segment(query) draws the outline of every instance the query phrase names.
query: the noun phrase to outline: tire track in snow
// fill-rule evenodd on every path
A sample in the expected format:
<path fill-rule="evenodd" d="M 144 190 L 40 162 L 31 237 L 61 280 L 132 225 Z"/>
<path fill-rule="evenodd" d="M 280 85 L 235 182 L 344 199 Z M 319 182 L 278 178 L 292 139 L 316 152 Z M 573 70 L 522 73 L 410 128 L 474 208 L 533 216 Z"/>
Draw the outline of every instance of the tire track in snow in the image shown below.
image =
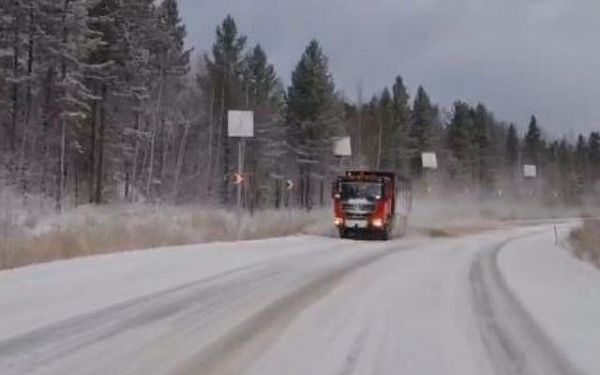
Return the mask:
<path fill-rule="evenodd" d="M 355 339 L 353 343 L 350 351 L 346 357 L 346 361 L 344 367 L 340 372 L 339 375 L 350 375 L 355 373 L 357 363 L 361 355 L 364 350 L 366 344 L 366 340 L 368 331 L 367 328 L 363 328 L 363 329 Z"/>
<path fill-rule="evenodd" d="M 399 244 L 383 246 L 373 249 L 364 246 L 364 251 L 352 253 L 338 259 L 340 253 L 334 244 L 325 243 L 319 251 L 267 260 L 128 301 L 86 314 L 55 323 L 0 342 L 0 373 L 5 374 L 46 373 L 55 368 L 59 369 L 98 346 L 102 346 L 109 342 L 117 342 L 129 332 L 152 331 L 154 327 L 170 323 L 172 330 L 164 342 L 172 342 L 183 336 L 188 337 L 214 325 L 233 324 L 234 328 L 206 345 L 188 348 L 183 359 L 193 357 L 193 361 L 187 363 L 200 366 L 184 373 L 209 373 L 210 368 L 219 368 L 229 359 L 234 359 L 242 348 L 257 348 L 258 338 L 272 337 L 285 323 L 306 306 L 323 295 L 347 274 L 397 250 Z M 238 322 L 223 321 L 223 316 L 234 311 L 241 311 Z M 136 349 L 136 344 L 125 344 L 123 355 Z M 84 373 L 105 373 L 92 367 Z M 204 355 L 208 353 L 209 361 L 203 361 Z M 97 365 L 101 370 L 104 364 L 100 361 Z M 180 363 L 173 363 L 176 371 Z"/>
<path fill-rule="evenodd" d="M 203 319 L 208 320 L 219 316 L 221 312 L 226 312 L 236 300 L 241 300 L 249 296 L 249 291 L 260 289 L 264 285 L 275 285 L 288 278 L 284 273 L 286 264 L 323 256 L 317 253 L 305 253 L 279 257 L 232 269 L 212 276 L 189 282 L 173 288 L 153 293 L 107 307 L 96 311 L 57 322 L 21 335 L 0 341 L 0 374 L 18 374 L 29 373 L 42 368 L 49 364 L 76 354 L 81 350 L 120 335 L 127 331 L 144 328 L 161 321 L 175 318 L 181 321 L 188 318 L 197 325 Z"/>
<path fill-rule="evenodd" d="M 401 246 L 393 242 L 383 250 L 366 255 L 343 265 L 337 266 L 308 283 L 276 300 L 240 324 L 210 346 L 200 352 L 172 373 L 177 374 L 230 375 L 239 374 L 258 358 L 260 354 L 281 332 L 294 318 L 310 305 L 326 295 L 349 275 L 399 251 L 403 251 L 415 246 L 414 244 Z M 353 369 L 350 363 L 349 371 Z"/>
<path fill-rule="evenodd" d="M 474 309 L 483 343 L 490 356 L 491 361 L 498 375 L 581 375 L 544 333 L 510 290 L 497 265 L 497 256 L 505 245 L 518 239 L 513 238 L 497 246 L 482 251 L 476 255 L 471 266 L 469 275 L 472 291 Z"/>
<path fill-rule="evenodd" d="M 209 278 L 185 284 L 175 288 L 141 297 L 87 314 L 56 323 L 13 338 L 8 339 L 0 342 L 0 367 L 4 374 L 20 374 L 32 372 L 54 361 L 70 356 L 85 348 L 119 335 L 126 331 L 144 327 L 183 313 L 200 313 L 224 306 L 226 297 L 231 299 L 242 298 L 249 288 L 257 287 L 266 280 L 272 280 L 278 276 L 271 273 L 256 274 L 250 272 L 264 265 L 253 265 L 226 272 Z M 232 276 L 236 277 L 215 289 L 213 282 L 219 282 Z M 31 358 L 26 361 L 18 359 L 27 357 Z"/>

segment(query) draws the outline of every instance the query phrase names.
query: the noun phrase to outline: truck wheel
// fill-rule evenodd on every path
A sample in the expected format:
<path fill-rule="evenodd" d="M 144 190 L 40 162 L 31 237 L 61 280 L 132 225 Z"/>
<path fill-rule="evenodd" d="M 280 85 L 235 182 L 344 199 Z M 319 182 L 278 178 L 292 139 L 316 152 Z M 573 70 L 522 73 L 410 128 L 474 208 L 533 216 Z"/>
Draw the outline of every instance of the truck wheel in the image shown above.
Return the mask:
<path fill-rule="evenodd" d="M 381 231 L 380 236 L 380 240 L 384 241 L 388 241 L 390 238 L 390 229 L 391 228 L 387 227 L 385 229 Z"/>
<path fill-rule="evenodd" d="M 339 237 L 343 239 L 344 239 L 348 238 L 348 234 L 346 229 L 341 228 L 337 230 L 339 231 Z"/>

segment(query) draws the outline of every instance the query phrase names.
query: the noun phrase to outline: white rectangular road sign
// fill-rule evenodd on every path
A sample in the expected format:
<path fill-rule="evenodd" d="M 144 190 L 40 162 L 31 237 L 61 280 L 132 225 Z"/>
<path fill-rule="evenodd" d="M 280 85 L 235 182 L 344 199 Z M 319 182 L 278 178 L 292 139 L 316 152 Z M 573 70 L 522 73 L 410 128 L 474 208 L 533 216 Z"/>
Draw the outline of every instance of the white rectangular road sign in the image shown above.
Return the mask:
<path fill-rule="evenodd" d="M 529 178 L 536 178 L 537 176 L 537 166 L 535 165 L 524 165 L 523 167 L 524 177 Z"/>
<path fill-rule="evenodd" d="M 342 157 L 346 156 L 347 157 L 352 156 L 351 143 L 351 138 L 349 137 L 342 137 L 344 138 L 339 138 L 334 140 L 334 155 L 337 156 Z"/>
<path fill-rule="evenodd" d="M 438 167 L 437 158 L 436 153 L 432 152 L 426 152 L 422 153 L 422 164 L 423 168 L 430 169 L 437 169 Z"/>
<path fill-rule="evenodd" d="M 250 138 L 254 137 L 254 111 L 241 111 L 229 110 L 228 113 L 228 136 L 231 137 Z"/>

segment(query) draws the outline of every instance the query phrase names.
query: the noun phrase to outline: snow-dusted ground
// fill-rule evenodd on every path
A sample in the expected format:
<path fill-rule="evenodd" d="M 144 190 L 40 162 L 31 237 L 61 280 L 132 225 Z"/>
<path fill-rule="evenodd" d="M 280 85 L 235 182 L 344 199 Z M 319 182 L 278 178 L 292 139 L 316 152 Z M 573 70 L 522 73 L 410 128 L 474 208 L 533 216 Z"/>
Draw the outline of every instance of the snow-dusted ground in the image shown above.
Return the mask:
<path fill-rule="evenodd" d="M 554 235 L 550 230 L 507 245 L 500 253 L 498 263 L 510 289 L 530 315 L 534 317 L 541 328 L 561 353 L 572 359 L 572 362 L 585 374 L 600 374 L 600 271 L 589 263 L 576 259 L 567 248 L 566 238 L 571 228 L 570 224 L 559 227 L 560 246 L 556 246 Z"/>
<path fill-rule="evenodd" d="M 592 288 L 583 284 L 597 281 L 598 276 L 564 252 L 541 253 L 529 252 L 528 241 L 540 241 L 535 233 L 552 238 L 548 227 L 538 226 L 503 230 L 455 239 L 412 238 L 388 242 L 361 242 L 306 236 L 247 242 L 209 244 L 79 259 L 0 272 L 0 373 L 5 374 L 241 374 L 557 374 L 575 374 L 578 367 L 590 374 L 600 373 L 600 366 L 589 353 L 594 348 L 592 331 L 581 332 L 598 321 L 594 303 L 581 310 L 571 302 L 593 301 Z M 574 285 L 575 291 L 563 284 L 545 288 L 544 264 L 567 279 L 578 279 L 584 268 L 589 274 Z M 547 314 L 554 294 L 560 314 Z M 571 326 L 571 340 L 559 337 Z M 580 321 L 571 324 L 570 308 Z M 503 272 L 499 272 L 496 262 L 497 255 Z M 556 331 L 557 322 L 564 326 Z"/>
<path fill-rule="evenodd" d="M 303 236 L 257 241 L 176 247 L 82 258 L 33 266 L 0 272 L 0 341 L 7 338 L 46 326 L 58 321 L 82 315 L 139 297 L 171 289 L 193 281 L 207 279 L 213 276 L 255 265 L 265 261 L 311 252 L 327 246 L 327 239 Z"/>

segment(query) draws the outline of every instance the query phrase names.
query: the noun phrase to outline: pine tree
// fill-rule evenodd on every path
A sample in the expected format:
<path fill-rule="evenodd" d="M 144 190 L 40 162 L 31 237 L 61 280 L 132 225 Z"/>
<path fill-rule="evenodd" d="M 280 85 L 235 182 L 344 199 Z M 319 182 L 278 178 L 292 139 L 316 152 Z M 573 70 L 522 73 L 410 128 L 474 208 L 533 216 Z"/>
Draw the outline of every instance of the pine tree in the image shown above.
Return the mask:
<path fill-rule="evenodd" d="M 328 67 L 328 59 L 324 54 L 319 44 L 316 40 L 312 40 L 307 47 L 304 52 L 292 75 L 292 84 L 288 90 L 288 119 L 296 123 L 311 122 L 316 122 L 325 113 L 331 108 L 335 101 L 335 89 L 332 77 Z M 309 134 L 312 130 L 307 129 Z"/>
<path fill-rule="evenodd" d="M 133 0 L 125 2 L 114 0 L 101 0 L 92 4 L 89 13 L 93 39 L 88 42 L 96 46 L 87 59 L 88 63 L 98 66 L 87 75 L 87 83 L 95 97 L 91 104 L 88 135 L 88 179 L 90 195 L 90 202 L 101 203 L 107 189 L 115 190 L 119 185 L 124 185 L 124 198 L 134 200 L 146 191 L 150 173 L 146 160 L 141 159 L 142 154 L 147 155 L 148 140 L 152 138 L 152 123 L 148 123 L 146 114 L 155 95 L 153 88 L 153 70 L 150 64 L 153 39 L 158 30 L 153 0 Z M 114 183 L 106 186 L 106 180 Z M 113 110 L 108 112 L 110 106 Z"/>
<path fill-rule="evenodd" d="M 378 153 L 376 169 L 381 170 L 396 170 L 396 132 L 394 120 L 393 103 L 391 94 L 388 88 L 385 88 L 381 95 L 377 104 L 376 116 L 378 124 L 378 146 L 377 151 Z"/>
<path fill-rule="evenodd" d="M 300 201 L 303 206 L 311 206 L 311 192 L 310 183 L 311 171 L 315 169 L 324 176 L 329 174 L 328 166 L 331 165 L 331 149 L 334 136 L 341 134 L 341 118 L 335 94 L 335 86 L 328 65 L 328 60 L 317 41 L 313 39 L 306 48 L 292 75 L 292 83 L 288 90 L 287 101 L 287 120 L 292 129 L 290 134 L 294 139 L 294 146 L 301 162 L 300 172 L 302 183 L 300 188 L 301 192 L 301 197 Z"/>
<path fill-rule="evenodd" d="M 454 105 L 454 114 L 451 122 L 448 127 L 447 134 L 447 145 L 452 155 L 452 162 L 451 166 L 452 174 L 465 177 L 472 174 L 473 162 L 472 158 L 473 152 L 473 123 L 472 108 L 466 103 L 457 100 Z"/>
<path fill-rule="evenodd" d="M 429 97 L 424 88 L 420 86 L 414 99 L 411 126 L 409 134 L 411 149 L 411 167 L 413 176 L 420 176 L 422 172 L 421 153 L 426 152 L 433 151 L 434 143 L 434 130 L 436 126 L 437 114 L 437 109 L 433 106 Z"/>
<path fill-rule="evenodd" d="M 393 111 L 394 135 L 393 139 L 395 151 L 395 160 L 396 172 L 408 176 L 410 172 L 410 144 L 409 140 L 410 134 L 411 109 L 409 103 L 409 95 L 403 81 L 402 77 L 398 76 L 396 79 L 392 89 L 393 95 Z"/>
<path fill-rule="evenodd" d="M 584 181 L 587 176 L 588 158 L 588 150 L 587 146 L 588 146 L 586 139 L 583 134 L 580 134 L 577 139 L 575 150 L 575 157 L 576 169 L 577 173 Z"/>
<path fill-rule="evenodd" d="M 473 169 L 473 174 L 481 183 L 490 187 L 493 179 L 493 168 L 495 156 L 493 148 L 491 146 L 491 133 L 495 122 L 492 115 L 483 104 L 479 103 L 472 112 L 473 120 L 473 126 L 472 133 L 474 148 L 472 157 L 474 162 Z"/>
<path fill-rule="evenodd" d="M 246 101 L 249 108 L 260 109 L 276 108 L 281 105 L 282 95 L 280 88 L 280 84 L 276 74 L 274 66 L 268 62 L 267 55 L 259 43 L 246 55 L 244 63 L 244 70 L 243 70 Z"/>
<path fill-rule="evenodd" d="M 226 129 L 227 111 L 233 109 L 239 109 L 245 105 L 244 101 L 242 77 L 244 64 L 244 57 L 243 52 L 246 45 L 246 37 L 238 34 L 237 26 L 234 19 L 229 14 L 216 31 L 216 40 L 212 48 L 212 56 L 206 60 L 208 75 L 208 81 L 211 88 L 212 99 L 209 112 L 214 114 L 209 121 L 209 163 L 208 180 L 223 181 L 220 193 L 221 198 L 224 203 L 229 203 L 229 180 L 220 178 L 231 173 L 231 146 L 228 139 Z M 207 188 L 211 189 L 213 183 L 209 183 Z"/>
<path fill-rule="evenodd" d="M 541 136 L 541 131 L 537 124 L 537 120 L 535 116 L 531 116 L 529 127 L 524 139 L 524 156 L 525 162 L 534 164 L 540 166 L 541 157 L 541 153 L 543 148 L 543 144 Z"/>
<path fill-rule="evenodd" d="M 160 189 L 159 196 L 169 192 L 174 200 L 178 194 L 180 176 L 185 158 L 185 149 L 189 131 L 188 120 L 182 117 L 183 112 L 181 96 L 184 91 L 185 86 L 183 78 L 189 71 L 190 56 L 191 50 L 186 50 L 184 46 L 184 40 L 186 36 L 186 29 L 181 20 L 176 0 L 164 0 L 155 12 L 157 17 L 157 29 L 151 53 L 151 61 L 154 61 L 155 71 L 158 83 L 157 88 L 158 93 L 154 117 L 155 126 L 151 146 L 151 155 L 154 146 L 156 149 L 156 180 Z M 172 186 L 167 182 L 173 181 Z"/>
<path fill-rule="evenodd" d="M 590 166 L 590 178 L 593 184 L 597 184 L 600 177 L 600 132 L 591 132 L 588 138 L 588 146 L 587 144 L 589 162 Z"/>
<path fill-rule="evenodd" d="M 274 180 L 272 176 L 283 176 L 284 167 L 281 162 L 286 159 L 286 149 L 285 129 L 282 116 L 283 90 L 275 71 L 274 66 L 269 63 L 266 53 L 259 44 L 245 55 L 243 79 L 245 90 L 245 100 L 248 109 L 255 111 L 255 132 L 256 136 L 247 146 L 245 157 L 249 170 L 251 183 L 244 186 L 248 191 L 246 206 L 252 210 L 255 206 L 280 206 L 282 202 L 283 181 L 279 178 Z"/>
<path fill-rule="evenodd" d="M 47 0 L 38 1 L 40 13 L 45 16 L 39 23 L 41 37 L 37 51 L 38 61 L 44 61 L 43 71 L 44 81 L 42 90 L 45 97 L 42 108 L 47 136 L 53 142 L 44 158 L 57 161 L 54 165 L 49 165 L 49 169 L 55 171 L 55 193 L 57 209 L 62 209 L 69 185 L 69 180 L 75 179 L 74 185 L 76 192 L 78 187 L 76 157 L 81 149 L 78 133 L 90 109 L 88 104 L 93 98 L 93 94 L 85 84 L 85 75 L 88 68 L 84 61 L 91 47 L 86 43 L 91 32 L 88 26 L 88 5 L 86 0 L 66 0 L 62 2 Z"/>
<path fill-rule="evenodd" d="M 512 122 L 509 126 L 506 141 L 506 167 L 509 172 L 509 176 L 513 176 L 518 167 L 519 151 L 519 140 L 516 127 Z"/>

